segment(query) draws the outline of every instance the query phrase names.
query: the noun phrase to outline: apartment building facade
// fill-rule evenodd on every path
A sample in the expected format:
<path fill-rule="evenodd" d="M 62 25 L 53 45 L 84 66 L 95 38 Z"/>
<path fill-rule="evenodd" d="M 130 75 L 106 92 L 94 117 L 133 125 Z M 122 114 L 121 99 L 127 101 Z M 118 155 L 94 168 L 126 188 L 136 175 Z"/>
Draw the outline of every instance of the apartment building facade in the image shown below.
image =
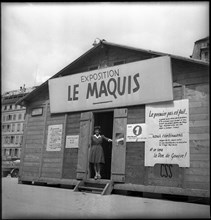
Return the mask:
<path fill-rule="evenodd" d="M 20 159 L 21 149 L 23 141 L 25 114 L 26 110 L 24 106 L 16 105 L 16 102 L 34 89 L 36 87 L 26 88 L 22 88 L 21 86 L 20 90 L 15 90 L 7 92 L 2 95 L 2 160 L 13 160 Z"/>

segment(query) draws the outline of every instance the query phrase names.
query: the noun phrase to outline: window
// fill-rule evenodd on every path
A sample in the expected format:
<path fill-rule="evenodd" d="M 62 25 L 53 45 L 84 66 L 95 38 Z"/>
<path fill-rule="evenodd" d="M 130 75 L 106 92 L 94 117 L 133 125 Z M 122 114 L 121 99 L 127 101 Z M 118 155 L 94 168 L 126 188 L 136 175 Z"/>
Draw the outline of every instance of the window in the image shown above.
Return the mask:
<path fill-rule="evenodd" d="M 16 120 L 16 114 L 13 115 L 13 120 Z"/>
<path fill-rule="evenodd" d="M 7 136 L 5 138 L 5 144 L 9 144 L 10 142 L 10 138 L 11 137 Z"/>
<path fill-rule="evenodd" d="M 17 158 L 18 154 L 18 149 L 15 149 L 14 156 L 16 156 Z"/>
<path fill-rule="evenodd" d="M 7 106 L 5 104 L 4 109 L 5 110 L 7 110 Z"/>
<path fill-rule="evenodd" d="M 19 114 L 18 116 L 18 120 L 21 120 L 22 116 L 22 114 Z"/>
<path fill-rule="evenodd" d="M 15 138 L 15 136 L 11 136 L 11 144 L 14 144 Z"/>
<path fill-rule="evenodd" d="M 10 120 L 12 120 L 12 115 L 8 115 L 7 118 L 8 122 Z"/>
<path fill-rule="evenodd" d="M 17 107 L 19 106 L 15 105 L 15 109 L 19 108 Z"/>
<path fill-rule="evenodd" d="M 20 139 L 20 145 L 22 145 L 23 141 L 23 136 L 21 134 Z"/>
<path fill-rule="evenodd" d="M 15 124 L 13 122 L 12 127 L 12 132 L 16 131 L 15 130 Z"/>
<path fill-rule="evenodd" d="M 9 156 L 13 155 L 12 154 L 12 149 L 9 149 Z"/>
<path fill-rule="evenodd" d="M 9 108 L 9 110 L 12 110 L 12 105 L 10 105 Z"/>
<path fill-rule="evenodd" d="M 6 132 L 7 126 L 6 125 L 2 125 L 2 128 L 3 132 Z"/>
<path fill-rule="evenodd" d="M 19 136 L 15 136 L 15 144 L 18 144 L 19 142 Z"/>
<path fill-rule="evenodd" d="M 7 127 L 7 132 L 10 132 L 10 124 L 8 124 Z"/>
<path fill-rule="evenodd" d="M 17 131 L 20 131 L 20 124 L 17 124 Z"/>
<path fill-rule="evenodd" d="M 4 149 L 4 156 L 6 156 L 6 149 Z"/>

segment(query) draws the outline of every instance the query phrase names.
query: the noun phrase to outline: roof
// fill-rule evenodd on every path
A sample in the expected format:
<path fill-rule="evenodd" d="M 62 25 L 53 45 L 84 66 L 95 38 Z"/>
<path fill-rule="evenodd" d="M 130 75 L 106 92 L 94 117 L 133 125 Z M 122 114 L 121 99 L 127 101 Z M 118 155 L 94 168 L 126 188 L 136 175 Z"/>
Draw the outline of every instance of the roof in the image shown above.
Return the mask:
<path fill-rule="evenodd" d="M 209 65 L 209 63 L 204 61 L 191 58 L 188 58 L 160 52 L 158 52 L 150 50 L 142 49 L 129 46 L 122 45 L 109 42 L 105 41 L 106 40 L 101 40 L 100 42 L 82 55 L 67 66 L 51 77 L 37 88 L 30 93 L 23 97 L 24 98 L 19 99 L 17 103 L 15 104 L 21 104 L 24 100 L 28 100 L 32 97 L 39 91 L 44 87 L 47 85 L 49 79 L 55 78 L 59 76 L 62 76 L 62 72 L 63 74 L 65 70 L 69 68 L 88 55 L 89 55 L 102 45 L 107 45 L 113 47 L 117 47 L 135 51 L 140 52 L 142 52 L 157 56 L 169 56 L 174 59 L 184 61 L 207 66 Z"/>
<path fill-rule="evenodd" d="M 209 40 L 209 36 L 204 38 L 203 38 L 196 41 L 194 42 L 196 43 L 202 41 Z"/>

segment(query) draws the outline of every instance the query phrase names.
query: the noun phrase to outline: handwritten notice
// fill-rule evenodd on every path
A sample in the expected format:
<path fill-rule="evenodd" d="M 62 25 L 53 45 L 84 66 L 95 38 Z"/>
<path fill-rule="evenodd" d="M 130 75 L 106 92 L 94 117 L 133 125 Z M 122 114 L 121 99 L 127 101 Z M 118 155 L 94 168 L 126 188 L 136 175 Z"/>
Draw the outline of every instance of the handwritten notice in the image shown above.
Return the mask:
<path fill-rule="evenodd" d="M 189 104 L 188 99 L 184 99 L 171 102 L 167 102 L 160 104 L 146 105 L 146 120 L 148 137 L 145 146 L 145 166 L 153 166 L 157 163 L 166 164 L 177 164 L 181 167 L 190 167 L 189 142 Z"/>
<path fill-rule="evenodd" d="M 147 137 L 147 135 L 146 124 L 128 124 L 127 127 L 127 136 L 126 141 L 129 142 L 141 142 L 146 141 Z"/>
<path fill-rule="evenodd" d="M 62 134 L 62 124 L 58 125 L 49 125 L 48 128 L 48 130 L 47 145 L 46 150 L 49 151 L 59 151 L 61 150 Z"/>
<path fill-rule="evenodd" d="M 79 139 L 79 135 L 68 135 L 70 136 L 66 136 L 66 148 L 78 148 Z"/>

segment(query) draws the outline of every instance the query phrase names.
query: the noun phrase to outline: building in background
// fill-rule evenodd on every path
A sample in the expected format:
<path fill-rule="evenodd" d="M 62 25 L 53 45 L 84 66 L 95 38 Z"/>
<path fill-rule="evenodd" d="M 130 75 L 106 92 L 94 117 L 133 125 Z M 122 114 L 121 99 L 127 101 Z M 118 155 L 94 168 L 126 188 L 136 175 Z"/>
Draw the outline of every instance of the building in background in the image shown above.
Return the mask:
<path fill-rule="evenodd" d="M 192 56 L 190 56 L 191 58 L 206 61 L 208 62 L 209 60 L 209 37 L 205 37 L 207 38 L 203 38 L 196 41 L 194 45 L 193 52 Z"/>
<path fill-rule="evenodd" d="M 25 107 L 20 106 L 15 104 L 18 100 L 26 95 L 36 88 L 36 87 L 25 88 L 25 84 L 22 88 L 21 86 L 20 89 L 7 92 L 2 95 L 2 159 L 3 161 L 8 160 L 13 160 L 20 159 L 21 148 L 23 140 L 24 125 L 25 115 Z"/>

